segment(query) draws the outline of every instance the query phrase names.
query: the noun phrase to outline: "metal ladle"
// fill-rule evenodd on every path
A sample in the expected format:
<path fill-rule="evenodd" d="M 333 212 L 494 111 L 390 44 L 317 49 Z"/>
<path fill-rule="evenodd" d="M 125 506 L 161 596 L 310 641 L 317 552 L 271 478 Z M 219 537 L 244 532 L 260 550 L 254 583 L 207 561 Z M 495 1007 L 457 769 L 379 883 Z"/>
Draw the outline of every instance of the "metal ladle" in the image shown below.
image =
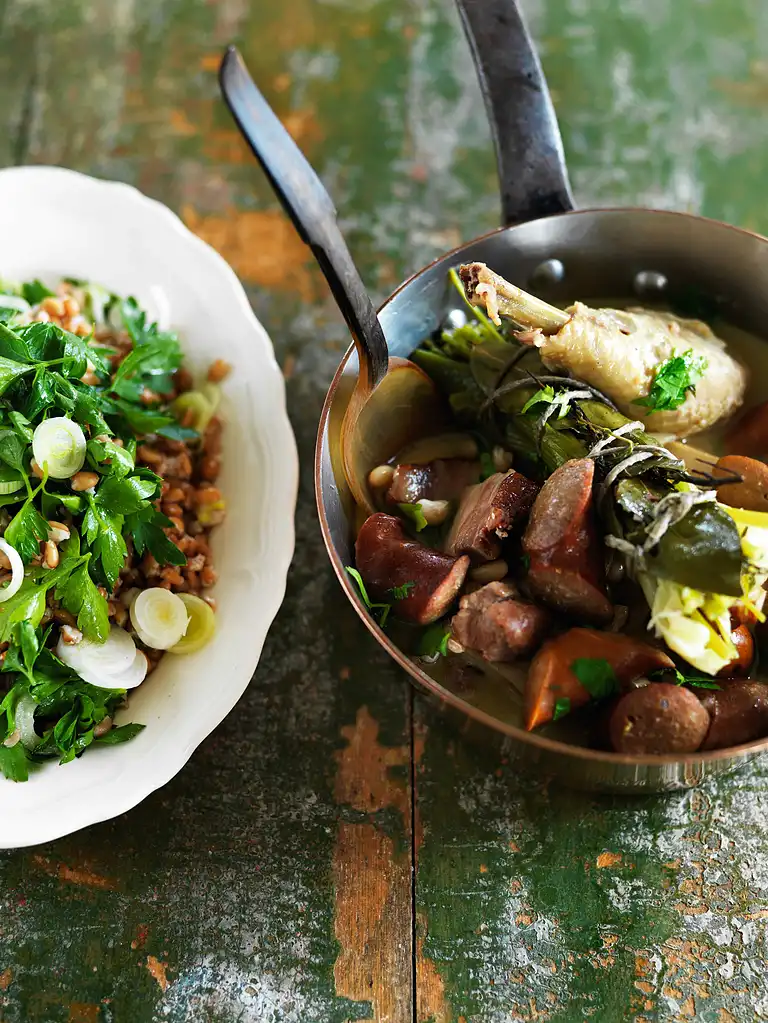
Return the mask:
<path fill-rule="evenodd" d="M 340 452 L 344 476 L 355 500 L 367 513 L 375 510 L 367 480 L 370 468 L 387 461 L 414 436 L 434 431 L 446 417 L 443 402 L 432 380 L 408 358 L 389 358 L 387 342 L 375 310 L 339 228 L 334 203 L 318 177 L 254 83 L 237 49 L 229 46 L 221 62 L 219 77 L 222 93 L 240 129 L 303 241 L 310 247 L 326 279 L 354 340 L 359 366 L 358 378 L 342 422 Z"/>

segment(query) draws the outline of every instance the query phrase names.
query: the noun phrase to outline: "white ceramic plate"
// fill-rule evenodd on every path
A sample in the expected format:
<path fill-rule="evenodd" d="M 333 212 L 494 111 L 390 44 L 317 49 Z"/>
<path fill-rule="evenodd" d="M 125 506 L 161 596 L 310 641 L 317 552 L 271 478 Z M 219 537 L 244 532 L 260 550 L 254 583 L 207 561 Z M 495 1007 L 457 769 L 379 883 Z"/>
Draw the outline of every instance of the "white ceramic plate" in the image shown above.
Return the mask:
<path fill-rule="evenodd" d="M 298 472 L 297 450 L 285 408 L 284 384 L 268 336 L 254 316 L 236 275 L 216 252 L 192 234 L 170 210 L 127 185 L 99 180 L 58 168 L 38 167 L 0 170 L 0 207 L 3 223 L 0 277 L 54 281 L 65 275 L 91 279 L 122 295 L 132 295 L 155 316 L 180 331 L 186 366 L 201 373 L 218 356 L 236 367 L 223 386 L 223 469 L 219 484 L 228 503 L 227 520 L 214 532 L 213 550 L 220 579 L 214 591 L 218 605 L 218 633 L 206 649 L 187 657 L 165 657 L 156 671 L 131 697 L 130 708 L 118 719 L 139 721 L 148 726 L 138 737 L 123 745 L 87 751 L 79 760 L 61 767 L 53 760 L 21 785 L 0 778 L 0 849 L 15 848 L 51 840 L 126 811 L 177 774 L 196 747 L 237 703 L 253 674 L 269 627 L 281 603 L 294 546 L 293 520 Z"/>

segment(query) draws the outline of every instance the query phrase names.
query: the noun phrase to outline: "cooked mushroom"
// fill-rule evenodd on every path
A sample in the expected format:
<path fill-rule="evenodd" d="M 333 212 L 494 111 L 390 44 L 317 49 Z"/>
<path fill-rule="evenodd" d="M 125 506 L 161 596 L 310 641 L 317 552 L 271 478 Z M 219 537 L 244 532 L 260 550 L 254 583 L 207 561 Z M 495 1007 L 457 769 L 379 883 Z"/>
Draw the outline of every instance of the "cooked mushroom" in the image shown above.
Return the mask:
<path fill-rule="evenodd" d="M 468 557 L 453 557 L 427 547 L 407 536 L 399 519 L 383 513 L 375 513 L 364 522 L 356 541 L 356 565 L 372 600 L 392 603 L 398 616 L 422 625 L 431 623 L 447 613 L 463 585 L 470 563 Z"/>

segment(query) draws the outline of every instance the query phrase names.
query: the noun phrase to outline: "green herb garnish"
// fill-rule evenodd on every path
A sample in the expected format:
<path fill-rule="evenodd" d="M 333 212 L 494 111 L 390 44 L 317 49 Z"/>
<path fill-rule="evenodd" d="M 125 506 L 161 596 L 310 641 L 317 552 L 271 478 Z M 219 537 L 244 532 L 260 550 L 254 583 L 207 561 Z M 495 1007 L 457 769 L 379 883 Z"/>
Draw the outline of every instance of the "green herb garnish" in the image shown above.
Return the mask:
<path fill-rule="evenodd" d="M 557 721 L 571 712 L 571 700 L 567 697 L 556 699 L 553 715 L 553 721 Z"/>
<path fill-rule="evenodd" d="M 378 623 L 383 629 L 391 610 L 391 604 L 380 602 L 372 602 L 369 597 L 365 585 L 359 572 L 354 567 L 346 566 L 346 571 L 355 581 L 359 590 L 362 599 L 366 607 L 372 612 L 380 612 L 378 619 Z"/>
<path fill-rule="evenodd" d="M 438 621 L 426 628 L 421 637 L 418 648 L 418 656 L 425 657 L 446 656 L 448 652 L 447 645 L 451 635 L 450 629 L 444 622 Z"/>
<path fill-rule="evenodd" d="M 423 513 L 421 504 L 398 503 L 398 507 L 409 520 L 414 524 L 417 533 L 429 525 Z"/>
<path fill-rule="evenodd" d="M 554 402 L 555 396 L 554 388 L 550 385 L 546 385 L 535 393 L 526 401 L 521 410 L 521 414 L 524 414 L 536 405 L 541 403 L 550 404 Z"/>
<path fill-rule="evenodd" d="M 580 658 L 571 663 L 571 670 L 582 685 L 594 699 L 602 699 L 610 696 L 618 691 L 618 681 L 611 665 L 608 661 L 602 658 Z"/>
<path fill-rule="evenodd" d="M 674 355 L 659 366 L 656 370 L 653 383 L 647 396 L 635 399 L 634 405 L 646 407 L 651 411 L 670 411 L 679 408 L 684 402 L 688 392 L 695 393 L 695 385 L 702 377 L 708 365 L 706 358 L 694 355 L 693 350 L 690 349 L 680 355 Z"/>
<path fill-rule="evenodd" d="M 394 600 L 398 601 L 406 599 L 410 590 L 415 587 L 416 583 L 413 581 L 407 581 L 401 585 L 392 587 L 389 592 L 392 594 Z"/>
<path fill-rule="evenodd" d="M 719 690 L 723 687 L 716 683 L 712 676 L 700 674 L 685 674 L 676 668 L 672 669 L 667 669 L 663 668 L 650 674 L 649 678 L 656 680 L 661 679 L 671 671 L 674 674 L 675 684 L 679 686 L 688 686 L 703 689 Z"/>

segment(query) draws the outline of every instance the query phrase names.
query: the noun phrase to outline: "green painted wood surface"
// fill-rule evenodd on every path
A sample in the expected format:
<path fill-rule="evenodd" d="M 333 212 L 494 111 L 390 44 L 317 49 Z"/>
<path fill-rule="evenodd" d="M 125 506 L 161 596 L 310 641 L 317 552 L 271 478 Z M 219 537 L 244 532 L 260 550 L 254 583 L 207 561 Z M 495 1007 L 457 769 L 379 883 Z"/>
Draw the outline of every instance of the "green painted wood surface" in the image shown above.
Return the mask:
<path fill-rule="evenodd" d="M 172 783 L 126 816 L 42 848 L 0 855 L 0 1019 L 5 1023 L 338 1023 L 348 1020 L 460 1022 L 686 1020 L 728 1023 L 768 1017 L 765 959 L 768 878 L 765 769 L 760 767 L 688 794 L 645 800 L 595 799 L 549 787 L 505 758 L 464 745 L 376 648 L 342 598 L 326 561 L 314 513 L 310 458 L 322 397 L 347 338 L 326 291 L 219 103 L 214 68 L 223 45 L 237 41 L 262 87 L 331 188 L 363 274 L 378 298 L 437 253 L 494 225 L 497 207 L 492 153 L 468 54 L 449 0 L 70 0 L 0 0 L 0 164 L 51 162 L 128 181 L 167 203 L 233 263 L 276 344 L 302 457 L 297 552 L 286 598 L 248 695 Z M 525 4 L 555 97 L 577 197 L 582 204 L 637 203 L 692 209 L 766 231 L 768 8 L 761 0 L 530 0 Z"/>

